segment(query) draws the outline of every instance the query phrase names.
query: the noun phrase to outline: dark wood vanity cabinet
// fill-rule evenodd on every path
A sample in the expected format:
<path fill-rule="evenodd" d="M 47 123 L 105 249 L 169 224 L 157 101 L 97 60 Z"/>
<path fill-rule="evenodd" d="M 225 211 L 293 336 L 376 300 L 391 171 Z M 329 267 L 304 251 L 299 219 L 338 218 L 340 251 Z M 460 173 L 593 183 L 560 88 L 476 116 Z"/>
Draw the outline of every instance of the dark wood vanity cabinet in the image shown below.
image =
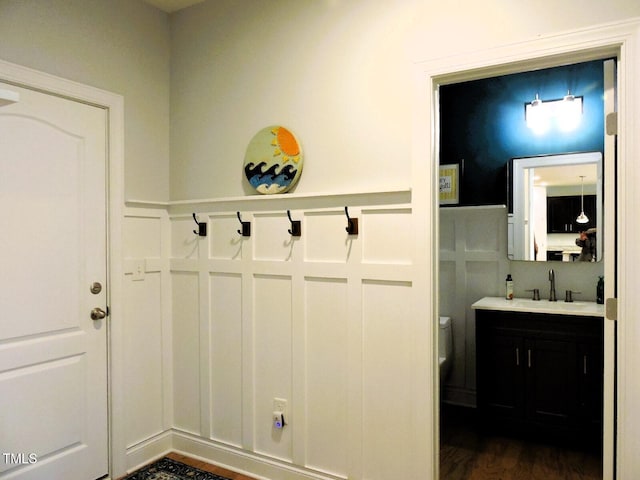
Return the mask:
<path fill-rule="evenodd" d="M 601 437 L 603 382 L 603 318 L 485 310 L 476 310 L 477 399 L 479 417 L 486 428 L 536 435 L 552 435 L 554 439 L 596 440 Z"/>

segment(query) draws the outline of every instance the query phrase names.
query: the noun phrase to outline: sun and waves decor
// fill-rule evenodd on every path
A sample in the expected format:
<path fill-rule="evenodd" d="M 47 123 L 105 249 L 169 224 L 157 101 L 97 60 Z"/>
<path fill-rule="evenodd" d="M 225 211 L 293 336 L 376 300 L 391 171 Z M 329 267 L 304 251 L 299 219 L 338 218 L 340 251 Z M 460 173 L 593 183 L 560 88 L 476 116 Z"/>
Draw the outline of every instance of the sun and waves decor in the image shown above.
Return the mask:
<path fill-rule="evenodd" d="M 252 138 L 248 145 L 245 156 L 244 165 L 245 176 L 252 187 L 261 194 L 273 194 L 284 193 L 293 188 L 301 175 L 303 164 L 303 156 L 300 144 L 294 134 L 284 126 L 270 126 L 262 129 Z"/>

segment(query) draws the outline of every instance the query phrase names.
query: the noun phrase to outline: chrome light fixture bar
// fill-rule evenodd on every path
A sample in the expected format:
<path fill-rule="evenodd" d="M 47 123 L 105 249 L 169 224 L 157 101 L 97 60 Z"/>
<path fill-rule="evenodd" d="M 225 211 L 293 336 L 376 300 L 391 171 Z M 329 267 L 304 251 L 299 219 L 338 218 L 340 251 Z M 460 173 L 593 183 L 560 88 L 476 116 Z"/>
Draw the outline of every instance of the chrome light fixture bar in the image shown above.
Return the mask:
<path fill-rule="evenodd" d="M 550 100 L 546 101 L 541 100 L 537 93 L 534 100 L 525 104 L 525 118 L 528 127 L 538 134 L 542 134 L 548 131 L 552 125 L 556 126 L 559 130 L 567 132 L 574 130 L 580 124 L 583 110 L 583 98 L 579 96 L 574 96 L 568 91 L 566 95 L 561 99 Z"/>

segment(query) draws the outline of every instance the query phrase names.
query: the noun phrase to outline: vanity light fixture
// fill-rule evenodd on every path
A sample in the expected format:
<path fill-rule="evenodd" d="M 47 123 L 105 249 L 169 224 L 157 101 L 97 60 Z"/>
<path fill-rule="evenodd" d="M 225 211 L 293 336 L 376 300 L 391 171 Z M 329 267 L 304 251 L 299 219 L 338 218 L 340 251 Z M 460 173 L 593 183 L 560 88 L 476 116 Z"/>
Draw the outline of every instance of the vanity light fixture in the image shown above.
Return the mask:
<path fill-rule="evenodd" d="M 588 223 L 589 222 L 589 218 L 585 215 L 584 210 L 584 176 L 580 176 L 582 185 L 581 188 L 581 211 L 580 215 L 576 218 L 576 222 L 582 224 Z"/>
<path fill-rule="evenodd" d="M 535 99 L 531 102 L 525 105 L 525 115 L 528 128 L 539 134 L 545 133 L 549 126 L 549 120 L 544 108 L 542 100 L 539 97 L 537 92 Z"/>
<path fill-rule="evenodd" d="M 580 124 L 582 113 L 583 98 L 572 94 L 569 90 L 566 95 L 561 99 L 542 101 L 537 93 L 534 100 L 525 104 L 525 115 L 527 126 L 537 134 L 543 134 L 550 128 L 552 124 L 561 130 L 566 132 L 574 130 Z"/>

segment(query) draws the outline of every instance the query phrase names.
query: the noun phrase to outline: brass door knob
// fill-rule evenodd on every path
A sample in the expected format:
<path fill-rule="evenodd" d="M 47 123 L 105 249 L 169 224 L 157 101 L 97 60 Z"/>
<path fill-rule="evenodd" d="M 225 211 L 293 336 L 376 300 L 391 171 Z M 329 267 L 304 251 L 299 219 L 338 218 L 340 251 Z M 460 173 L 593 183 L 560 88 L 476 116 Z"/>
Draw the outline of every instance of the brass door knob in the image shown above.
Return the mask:
<path fill-rule="evenodd" d="M 106 312 L 97 306 L 96 308 L 92 309 L 91 312 L 90 317 L 91 315 L 92 320 L 97 320 L 104 319 L 106 316 Z"/>

